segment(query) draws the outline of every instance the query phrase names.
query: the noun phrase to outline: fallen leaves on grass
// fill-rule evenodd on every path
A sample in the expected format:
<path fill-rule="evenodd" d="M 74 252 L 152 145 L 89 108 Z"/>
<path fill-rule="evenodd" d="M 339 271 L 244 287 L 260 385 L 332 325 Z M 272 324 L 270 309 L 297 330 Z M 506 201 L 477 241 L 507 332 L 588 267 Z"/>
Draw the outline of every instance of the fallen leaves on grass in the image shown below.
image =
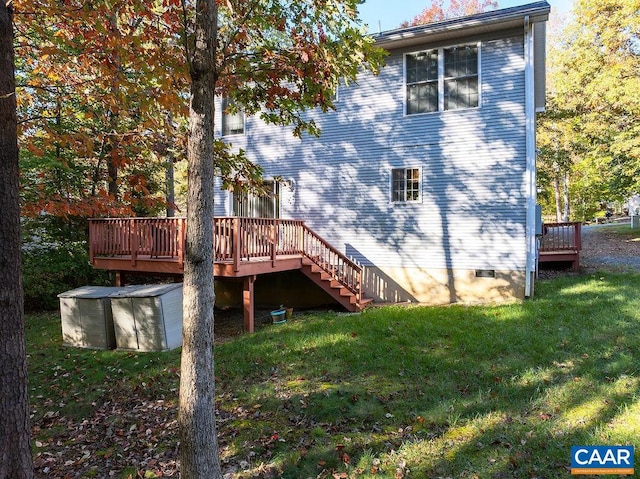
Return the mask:
<path fill-rule="evenodd" d="M 130 471 L 131 478 L 178 477 L 177 453 L 178 433 L 175 402 L 158 399 L 152 400 L 136 394 L 122 395 L 116 394 L 98 406 L 97 404 L 91 416 L 79 419 L 63 416 L 52 410 L 33 422 L 33 433 L 36 447 L 34 462 L 36 477 L 58 478 L 62 479 L 81 477 L 122 477 L 123 471 Z"/>

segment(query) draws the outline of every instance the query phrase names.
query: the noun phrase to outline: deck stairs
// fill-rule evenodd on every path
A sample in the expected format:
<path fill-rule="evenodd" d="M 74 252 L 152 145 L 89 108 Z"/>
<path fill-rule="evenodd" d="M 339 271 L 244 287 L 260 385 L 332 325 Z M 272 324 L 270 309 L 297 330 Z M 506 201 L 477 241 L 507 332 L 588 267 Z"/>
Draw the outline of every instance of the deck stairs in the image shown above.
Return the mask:
<path fill-rule="evenodd" d="M 363 310 L 367 305 L 374 300 L 361 297 L 357 288 L 350 287 L 349 282 L 336 268 L 328 268 L 324 267 L 312 258 L 304 256 L 302 260 L 302 266 L 301 271 L 317 285 L 348 311 L 353 312 L 358 312 Z"/>

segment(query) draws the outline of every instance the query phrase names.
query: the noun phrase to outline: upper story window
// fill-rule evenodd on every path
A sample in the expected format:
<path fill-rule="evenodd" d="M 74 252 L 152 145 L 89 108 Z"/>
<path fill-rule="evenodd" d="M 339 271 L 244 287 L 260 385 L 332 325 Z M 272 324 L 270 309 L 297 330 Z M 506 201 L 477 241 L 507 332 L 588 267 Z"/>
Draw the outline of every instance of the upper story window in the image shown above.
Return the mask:
<path fill-rule="evenodd" d="M 392 199 L 393 202 L 416 202 L 421 200 L 421 173 L 419 168 L 399 168 L 392 170 L 392 185 L 391 189 Z"/>
<path fill-rule="evenodd" d="M 222 100 L 222 135 L 224 136 L 244 133 L 245 125 L 245 118 L 243 110 L 239 110 L 235 113 L 228 112 L 227 108 L 234 103 L 225 96 Z"/>
<path fill-rule="evenodd" d="M 406 115 L 456 109 L 477 107 L 479 103 L 478 87 L 479 83 L 479 45 L 465 45 L 456 47 L 435 49 L 412 53 L 406 55 L 405 67 L 406 89 Z"/>
<path fill-rule="evenodd" d="M 406 55 L 406 77 L 407 99 L 406 110 L 407 114 L 424 113 L 438 111 L 438 50 L 431 50 Z"/>
<path fill-rule="evenodd" d="M 444 49 L 444 110 L 463 108 L 478 107 L 478 46 L 469 46 L 456 47 Z"/>

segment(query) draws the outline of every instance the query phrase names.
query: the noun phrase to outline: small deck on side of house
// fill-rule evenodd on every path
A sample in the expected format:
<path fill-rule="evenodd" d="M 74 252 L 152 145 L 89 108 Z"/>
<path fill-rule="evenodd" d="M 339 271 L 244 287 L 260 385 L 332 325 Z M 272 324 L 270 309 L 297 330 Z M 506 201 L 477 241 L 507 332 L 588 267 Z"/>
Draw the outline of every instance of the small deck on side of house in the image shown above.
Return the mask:
<path fill-rule="evenodd" d="M 581 222 L 570 222 L 562 223 L 544 223 L 539 252 L 539 263 L 556 262 L 572 262 L 572 267 L 576 272 L 579 268 L 579 262 L 580 252 L 582 248 L 581 235 Z"/>
<path fill-rule="evenodd" d="M 362 268 L 345 256 L 305 225 L 303 221 L 266 218 L 218 217 L 214 219 L 214 276 L 243 279 L 243 302 L 246 330 L 252 332 L 254 328 L 254 310 L 253 285 L 257 275 L 299 269 L 349 311 L 359 311 L 369 302 L 362 297 Z M 90 251 L 90 260 L 94 268 L 114 271 L 118 282 L 127 273 L 164 274 L 180 277 L 184 271 L 185 240 L 187 224 L 185 218 L 110 218 L 106 219 L 91 219 L 89 223 Z"/>

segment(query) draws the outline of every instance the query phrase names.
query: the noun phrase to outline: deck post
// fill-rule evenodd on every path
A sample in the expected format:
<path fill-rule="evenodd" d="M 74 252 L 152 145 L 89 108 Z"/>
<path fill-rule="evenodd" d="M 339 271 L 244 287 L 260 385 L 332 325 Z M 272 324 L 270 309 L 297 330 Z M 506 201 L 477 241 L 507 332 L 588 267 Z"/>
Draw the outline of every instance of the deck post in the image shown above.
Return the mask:
<path fill-rule="evenodd" d="M 256 279 L 255 275 L 244 277 L 243 286 L 243 303 L 244 325 L 244 330 L 250 333 L 254 333 L 254 284 Z"/>
<path fill-rule="evenodd" d="M 233 228 L 232 232 L 233 236 L 233 263 L 234 271 L 237 272 L 239 271 L 239 263 L 242 245 L 240 243 L 241 236 L 240 227 L 240 222 L 238 217 L 233 217 Z"/>
<path fill-rule="evenodd" d="M 279 233 L 278 228 L 279 230 L 279 223 L 278 219 L 274 219 L 271 230 L 270 247 L 270 252 L 272 267 L 275 267 L 276 263 L 277 245 L 277 240 Z"/>
<path fill-rule="evenodd" d="M 138 252 L 138 240 L 137 229 L 135 221 L 135 218 L 130 218 L 128 224 L 129 222 L 129 239 L 131 247 L 131 262 L 132 266 L 136 265 L 137 256 Z"/>
<path fill-rule="evenodd" d="M 177 247 L 178 253 L 178 262 L 180 266 L 180 269 L 184 270 L 184 253 L 186 237 L 186 218 L 180 218 L 178 221 L 178 243 Z"/>
<path fill-rule="evenodd" d="M 93 266 L 94 262 L 94 247 L 95 237 L 96 235 L 94 231 L 94 223 L 92 219 L 89 219 L 89 261 Z"/>

